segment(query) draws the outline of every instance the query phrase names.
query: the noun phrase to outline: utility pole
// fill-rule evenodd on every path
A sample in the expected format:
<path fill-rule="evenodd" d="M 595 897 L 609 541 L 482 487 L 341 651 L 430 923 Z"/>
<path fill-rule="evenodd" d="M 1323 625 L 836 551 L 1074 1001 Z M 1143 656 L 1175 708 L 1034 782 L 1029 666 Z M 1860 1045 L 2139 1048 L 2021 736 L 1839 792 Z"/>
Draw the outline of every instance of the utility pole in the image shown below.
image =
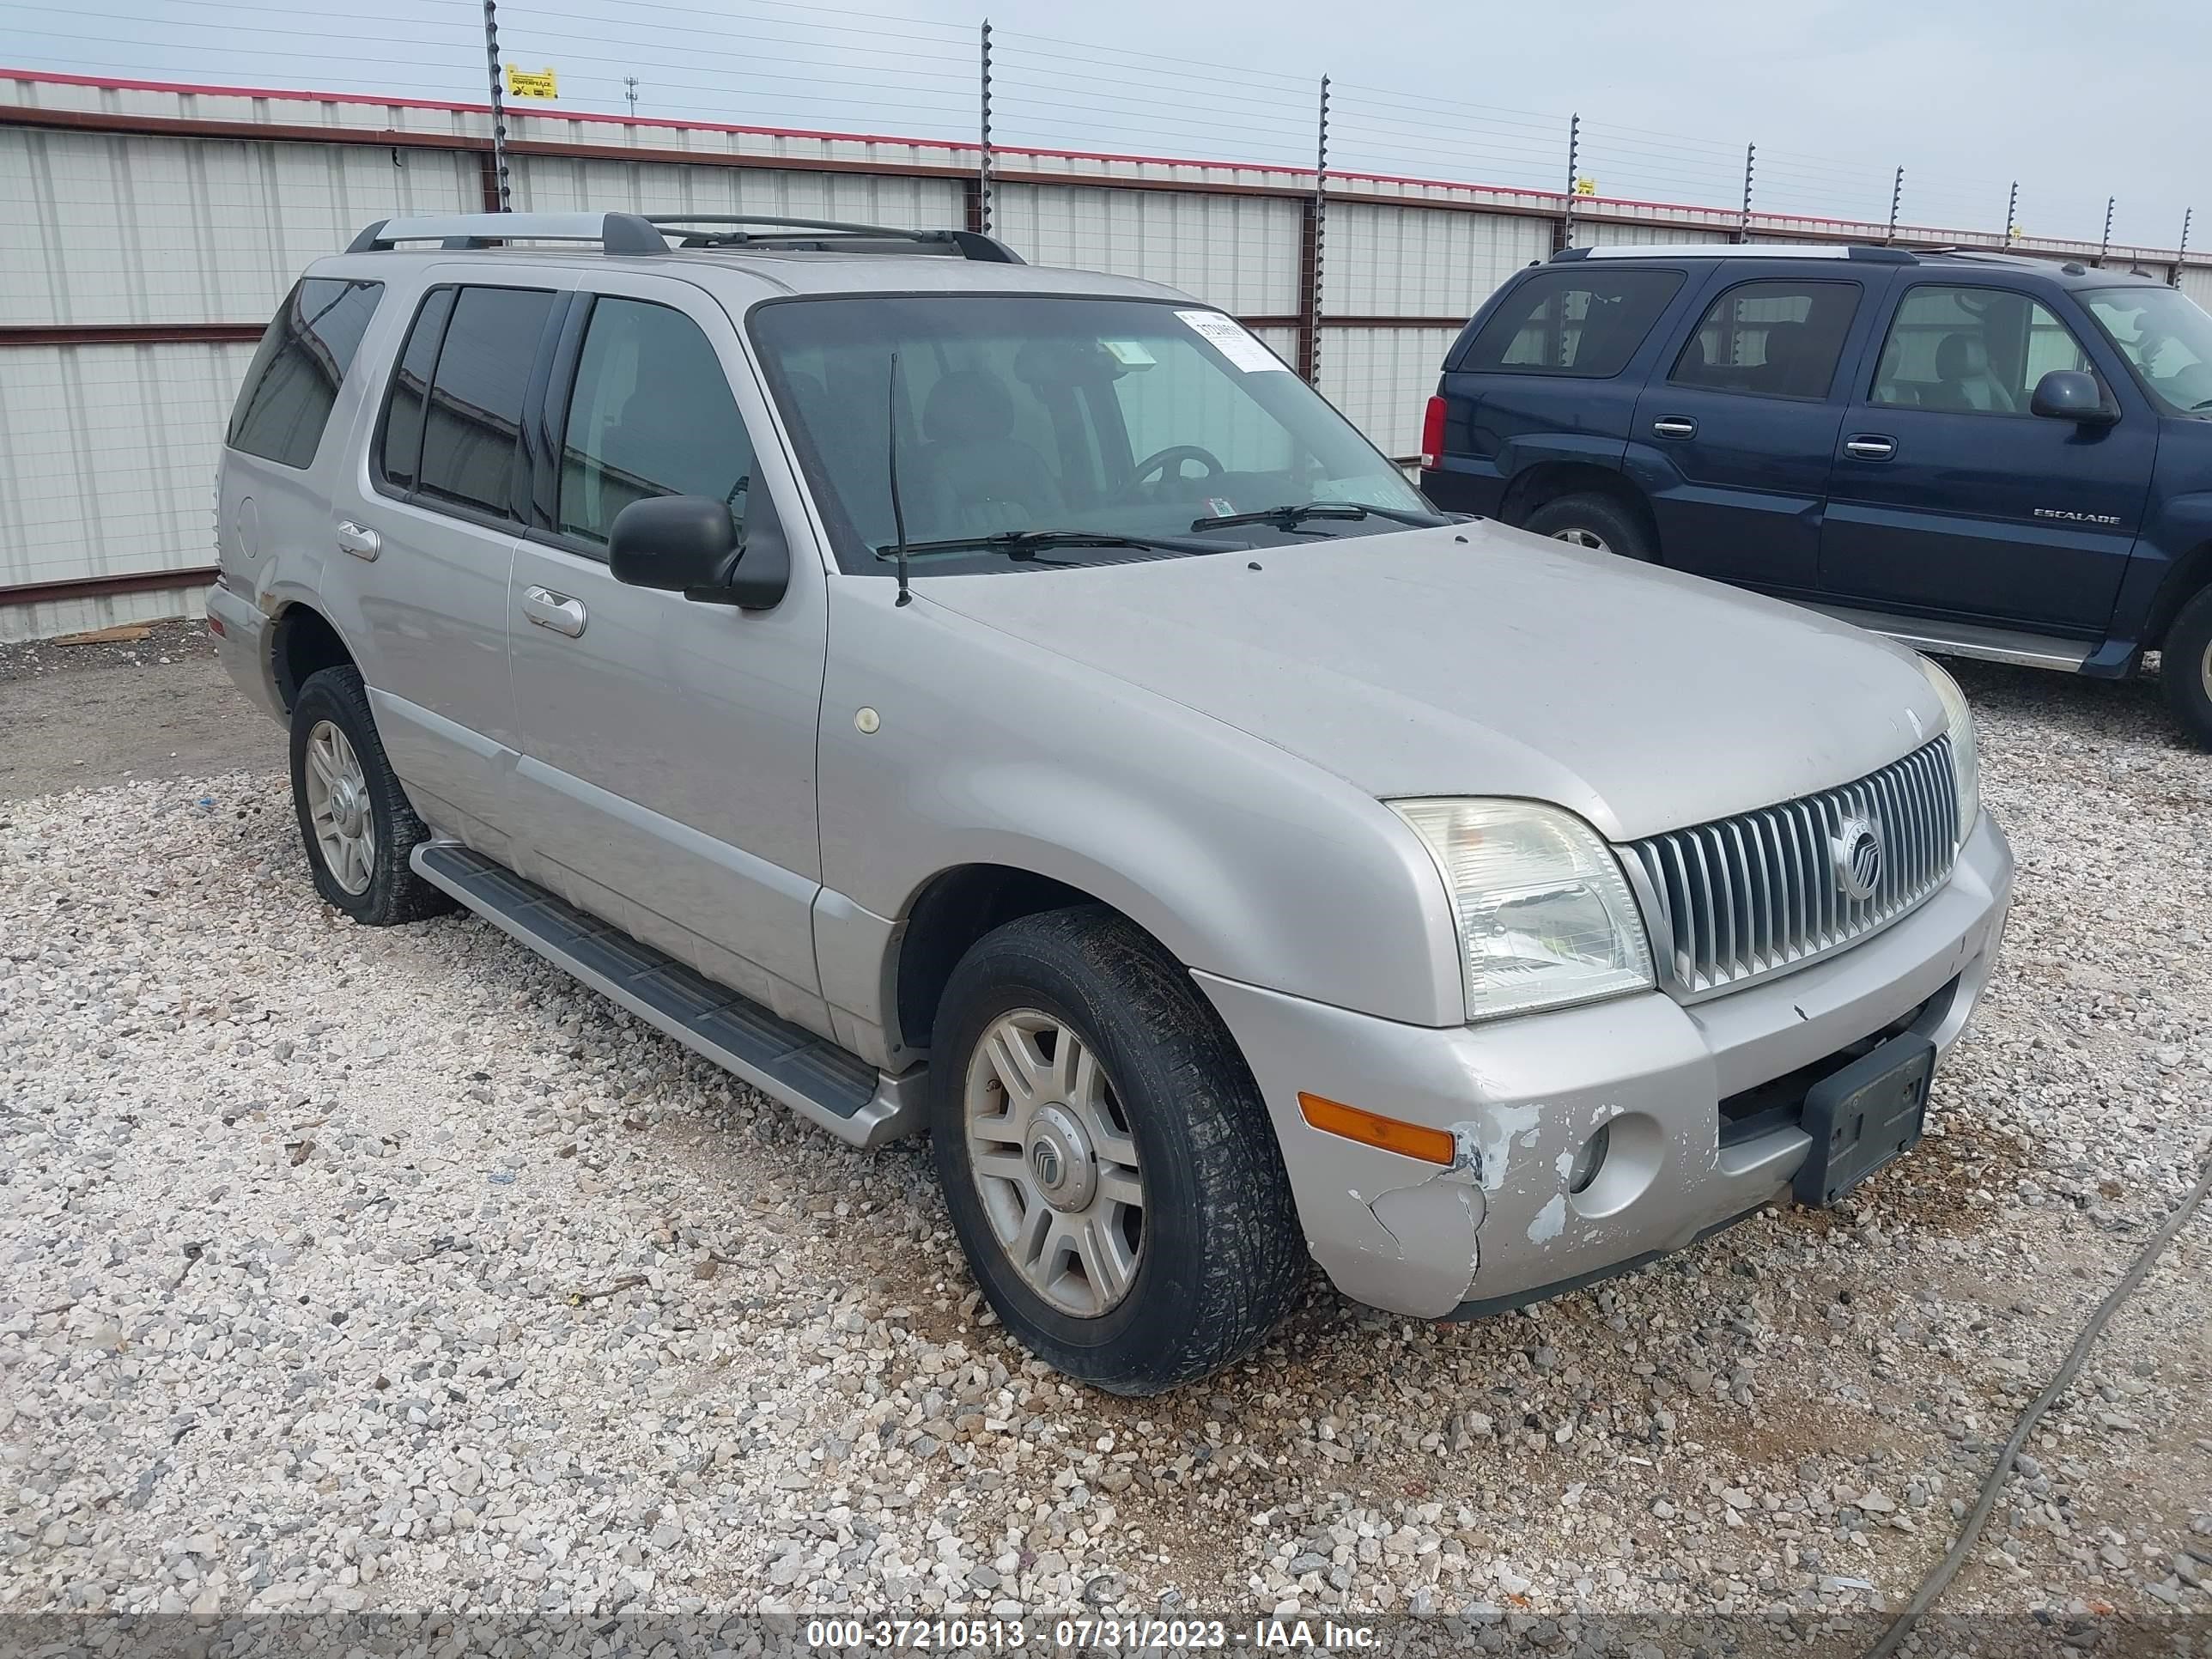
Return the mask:
<path fill-rule="evenodd" d="M 1560 247 L 1572 246 L 1572 226 L 1573 207 L 1578 185 L 1579 167 L 1579 113 L 1575 112 L 1571 117 L 1569 150 L 1565 194 L 1560 228 Z"/>
<path fill-rule="evenodd" d="M 2177 252 L 2172 286 L 2179 288 L 2182 270 L 2185 259 L 2191 228 L 2193 217 L 2193 208 L 2186 208 Z"/>
<path fill-rule="evenodd" d="M 988 234 L 992 228 L 992 182 L 993 163 L 992 115 L 992 27 L 987 18 L 981 25 L 980 45 L 980 142 L 977 183 L 978 207 L 976 230 Z"/>
<path fill-rule="evenodd" d="M 630 116 L 635 119 L 637 114 L 639 98 L 639 79 L 635 75 L 624 76 L 625 94 Z"/>
<path fill-rule="evenodd" d="M 2099 258 L 2100 266 L 2109 252 L 2117 197 L 2108 197 L 2107 208 Z"/>
<path fill-rule="evenodd" d="M 1319 377 L 1323 260 L 1325 237 L 1330 101 L 1330 78 L 1325 74 L 1319 82 L 1314 193 L 1307 211 L 1307 264 L 1304 276 L 1305 311 L 1299 343 L 1300 371 L 1309 384 L 1317 385 Z"/>
<path fill-rule="evenodd" d="M 2017 235 L 2016 222 L 2019 185 L 2016 179 L 2011 185 L 2006 216 L 2002 245 L 2009 248 Z"/>
<path fill-rule="evenodd" d="M 1754 142 L 1747 144 L 1741 217 L 1736 240 L 1740 242 L 1748 242 L 1748 224 L 1752 211 L 1756 146 Z"/>
<path fill-rule="evenodd" d="M 1895 242 L 1898 223 L 1901 209 L 1901 197 L 1905 169 L 1901 165 L 1895 169 L 1886 244 Z"/>
<path fill-rule="evenodd" d="M 496 0 L 483 0 L 483 9 L 489 90 L 493 147 L 492 156 L 493 173 L 492 181 L 496 212 L 509 212 L 511 203 L 510 179 L 506 151 L 507 136 L 503 97 L 502 72 L 497 32 Z"/>

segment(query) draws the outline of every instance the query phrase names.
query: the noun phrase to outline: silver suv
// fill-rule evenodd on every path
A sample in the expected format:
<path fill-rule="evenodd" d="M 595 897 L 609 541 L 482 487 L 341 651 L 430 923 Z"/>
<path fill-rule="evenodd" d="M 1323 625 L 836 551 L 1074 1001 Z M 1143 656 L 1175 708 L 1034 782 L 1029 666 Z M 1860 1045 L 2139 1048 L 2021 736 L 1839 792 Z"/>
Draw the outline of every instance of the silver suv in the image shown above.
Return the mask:
<path fill-rule="evenodd" d="M 1646 1261 L 1780 1200 L 1828 1204 L 1919 1138 L 1931 1075 L 1984 988 L 2010 901 L 2010 853 L 1979 806 L 1972 724 L 1953 682 L 1914 653 L 1798 609 L 1433 510 L 1393 465 L 1237 320 L 1157 284 L 1025 265 L 988 237 L 823 224 L 590 214 L 392 221 L 311 268 L 270 327 L 240 398 L 222 468 L 213 629 L 238 682 L 288 726 L 300 826 L 321 896 L 367 925 L 410 921 L 458 902 L 838 1137 L 862 1147 L 928 1127 L 951 1215 L 992 1308 L 1036 1352 L 1070 1375 L 1122 1393 L 1158 1392 L 1249 1353 L 1300 1292 L 1309 1254 L 1348 1296 L 1401 1314 L 1449 1319 L 1512 1307 Z"/>

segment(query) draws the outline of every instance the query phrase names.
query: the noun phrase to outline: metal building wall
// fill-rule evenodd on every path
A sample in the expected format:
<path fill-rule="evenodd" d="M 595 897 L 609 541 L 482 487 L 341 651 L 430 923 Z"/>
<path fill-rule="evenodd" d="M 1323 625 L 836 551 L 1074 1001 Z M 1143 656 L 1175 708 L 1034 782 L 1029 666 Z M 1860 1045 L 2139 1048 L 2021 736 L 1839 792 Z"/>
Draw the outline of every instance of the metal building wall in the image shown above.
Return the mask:
<path fill-rule="evenodd" d="M 1149 189 L 1126 189 L 1056 184 L 1001 184 L 993 192 L 993 231 L 1034 264 L 1096 270 L 1167 283 L 1245 318 L 1283 318 L 1297 313 L 1301 219 L 1298 203 L 1279 198 Z"/>
<path fill-rule="evenodd" d="M 477 107 L 398 100 L 123 83 L 0 74 L 0 640 L 197 609 L 194 592 L 128 591 L 161 573 L 198 573 L 211 563 L 210 489 L 220 434 L 259 329 L 301 268 L 377 217 L 482 208 L 490 186 L 488 112 Z M 1162 280 L 1241 316 L 1289 363 L 1316 363 L 1318 385 L 1389 454 L 1409 456 L 1443 352 L 1466 317 L 1514 270 L 1547 255 L 1563 226 L 1577 245 L 1725 241 L 1742 228 L 1729 210 L 1563 198 L 1540 191 L 1333 173 L 1316 250 L 1312 174 L 1294 169 L 1003 149 L 995 156 L 991 226 L 1029 258 Z M 981 210 L 974 149 L 943 143 L 513 110 L 509 116 L 511 185 L 517 208 L 766 213 L 928 226 L 975 224 Z M 1753 240 L 1879 240 L 1886 227 L 1753 214 Z M 2114 247 L 2110 263 L 2172 269 L 2171 252 Z M 2212 307 L 2212 265 L 2182 269 L 2184 291 Z M 2091 245 L 2054 242 L 2022 249 L 2056 257 L 2095 257 Z M 1948 232 L 1917 239 L 1997 245 L 1997 236 Z"/>

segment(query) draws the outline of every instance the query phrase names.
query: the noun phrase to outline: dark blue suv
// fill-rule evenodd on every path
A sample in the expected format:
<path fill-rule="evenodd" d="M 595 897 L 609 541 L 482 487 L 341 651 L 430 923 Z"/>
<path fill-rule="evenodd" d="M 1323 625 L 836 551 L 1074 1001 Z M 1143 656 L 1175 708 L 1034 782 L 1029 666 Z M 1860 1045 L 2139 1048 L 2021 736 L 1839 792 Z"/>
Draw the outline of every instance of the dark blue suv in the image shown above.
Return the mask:
<path fill-rule="evenodd" d="M 2199 740 L 2212 745 L 2212 315 L 2149 277 L 1990 252 L 1741 246 L 1572 248 L 1522 272 L 1495 294 L 1454 343 L 1424 427 L 1423 487 L 1437 504 L 1803 602 L 1927 650 L 2118 678 L 2132 672 L 2146 650 L 2163 650 L 2163 681 L 2174 712 Z"/>

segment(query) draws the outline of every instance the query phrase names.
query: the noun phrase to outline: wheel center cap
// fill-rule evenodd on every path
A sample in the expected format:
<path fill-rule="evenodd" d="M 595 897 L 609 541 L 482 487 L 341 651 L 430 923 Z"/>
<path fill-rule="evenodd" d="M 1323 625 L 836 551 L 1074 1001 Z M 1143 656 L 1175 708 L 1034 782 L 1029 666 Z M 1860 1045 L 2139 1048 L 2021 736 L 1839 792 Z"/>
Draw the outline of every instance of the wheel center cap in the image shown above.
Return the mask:
<path fill-rule="evenodd" d="M 363 808 L 362 791 L 355 779 L 342 777 L 335 781 L 331 790 L 331 811 L 335 824 L 341 833 L 349 836 L 359 833 Z"/>
<path fill-rule="evenodd" d="M 1087 1136 L 1074 1115 L 1060 1104 L 1048 1104 L 1037 1109 L 1030 1128 L 1023 1156 L 1042 1195 L 1051 1206 L 1063 1212 L 1080 1211 L 1087 1206 L 1097 1191 L 1097 1164 Z"/>

